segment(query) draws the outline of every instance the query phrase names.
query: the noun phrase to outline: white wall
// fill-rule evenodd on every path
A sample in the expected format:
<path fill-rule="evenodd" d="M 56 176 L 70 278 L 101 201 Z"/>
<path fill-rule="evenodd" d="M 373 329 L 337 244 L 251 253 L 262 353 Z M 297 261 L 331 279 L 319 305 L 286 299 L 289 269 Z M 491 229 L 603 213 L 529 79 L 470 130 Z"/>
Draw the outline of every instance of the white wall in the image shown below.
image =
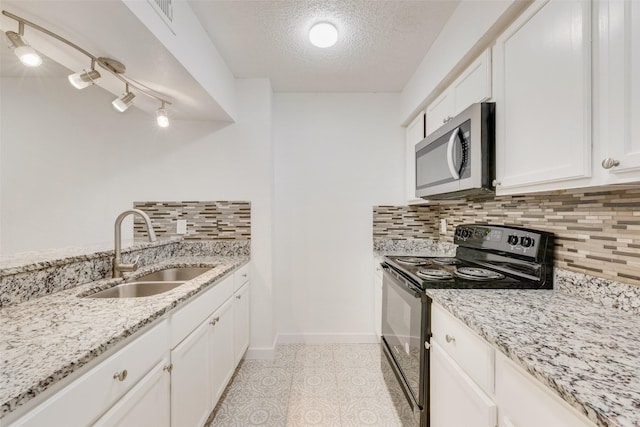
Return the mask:
<path fill-rule="evenodd" d="M 281 341 L 315 340 L 332 341 L 342 336 L 349 340 L 373 339 L 372 232 L 372 205 L 404 203 L 403 194 L 403 130 L 399 124 L 400 94 L 274 94 L 275 233 L 275 278 L 277 285 L 277 307 L 278 325 Z"/>
<path fill-rule="evenodd" d="M 216 132 L 213 124 L 205 122 L 173 122 L 169 129 L 158 129 L 155 119 L 132 107 L 124 114 L 116 113 L 110 105 L 113 96 L 96 86 L 80 91 L 71 88 L 65 78 L 37 79 L 3 78 L 1 82 L 2 106 L 0 113 L 0 194 L 2 211 L 0 217 L 0 254 L 74 246 L 87 246 L 113 241 L 113 223 L 118 213 L 132 206 L 133 201 L 156 200 L 247 200 L 252 202 L 252 290 L 256 303 L 252 307 L 253 324 L 252 347 L 270 347 L 274 338 L 272 262 L 272 189 L 271 88 L 268 79 L 237 80 L 237 122 Z"/>

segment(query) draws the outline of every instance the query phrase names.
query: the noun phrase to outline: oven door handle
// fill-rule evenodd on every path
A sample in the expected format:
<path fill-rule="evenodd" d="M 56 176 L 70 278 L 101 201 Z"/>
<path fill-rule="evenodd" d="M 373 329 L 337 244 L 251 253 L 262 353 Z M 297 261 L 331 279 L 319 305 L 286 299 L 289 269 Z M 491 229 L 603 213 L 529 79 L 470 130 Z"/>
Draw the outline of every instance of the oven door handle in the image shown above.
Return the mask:
<path fill-rule="evenodd" d="M 453 154 L 456 142 L 460 140 L 459 135 L 460 127 L 456 127 L 452 132 L 450 136 L 447 148 L 447 162 L 449 170 L 453 178 L 456 180 L 460 179 L 459 173 L 454 163 Z"/>

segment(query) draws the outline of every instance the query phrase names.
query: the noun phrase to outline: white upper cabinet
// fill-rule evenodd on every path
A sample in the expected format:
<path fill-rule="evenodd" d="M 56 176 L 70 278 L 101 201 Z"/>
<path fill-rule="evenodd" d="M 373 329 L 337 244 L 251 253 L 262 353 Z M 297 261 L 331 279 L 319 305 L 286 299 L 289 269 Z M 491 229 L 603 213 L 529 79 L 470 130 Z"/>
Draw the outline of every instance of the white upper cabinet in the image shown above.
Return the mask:
<path fill-rule="evenodd" d="M 426 135 L 428 135 L 471 105 L 471 104 L 484 101 L 491 98 L 491 51 L 488 49 L 469 65 L 459 77 L 437 98 L 427 107 L 426 114 Z"/>
<path fill-rule="evenodd" d="M 599 74 L 597 80 L 600 98 L 594 109 L 600 121 L 599 148 L 594 166 L 600 170 L 604 183 L 618 183 L 640 180 L 640 2 L 629 0 L 600 1 L 597 5 L 598 18 L 600 25 L 600 33 L 598 39 L 598 58 L 597 69 Z"/>
<path fill-rule="evenodd" d="M 415 196 L 416 185 L 415 176 L 416 176 L 415 165 L 415 145 L 425 138 L 425 112 L 420 112 L 416 118 L 407 126 L 405 137 L 405 152 L 406 182 L 405 180 L 406 198 L 409 203 L 423 202 L 425 201 Z"/>
<path fill-rule="evenodd" d="M 591 178 L 591 2 L 579 0 L 537 0 L 497 39 L 494 51 L 494 97 L 496 104 L 496 147 L 498 194 L 576 187 L 576 180 Z"/>

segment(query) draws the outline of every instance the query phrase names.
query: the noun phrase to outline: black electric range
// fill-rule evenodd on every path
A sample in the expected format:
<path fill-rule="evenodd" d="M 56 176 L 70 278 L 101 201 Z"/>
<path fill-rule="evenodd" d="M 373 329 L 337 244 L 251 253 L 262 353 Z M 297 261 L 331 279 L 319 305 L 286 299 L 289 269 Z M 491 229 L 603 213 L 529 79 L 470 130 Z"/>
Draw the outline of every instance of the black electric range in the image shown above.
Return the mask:
<path fill-rule="evenodd" d="M 382 265 L 383 270 L 381 344 L 382 348 L 381 365 L 386 383 L 391 393 L 405 398 L 393 399 L 399 414 L 403 414 L 404 426 L 429 427 L 429 342 L 431 334 L 431 300 L 425 289 L 553 289 L 553 254 L 554 238 L 552 233 L 515 227 L 476 224 L 456 227 L 454 241 L 458 246 L 454 257 L 386 256 Z"/>
<path fill-rule="evenodd" d="M 468 289 L 551 289 L 553 285 L 553 234 L 536 230 L 505 226 L 487 225 L 468 225 L 457 227 L 454 236 L 454 243 L 458 245 L 455 257 L 385 256 L 384 261 L 392 270 L 401 275 L 423 290 L 428 288 L 437 289 L 455 288 Z"/>

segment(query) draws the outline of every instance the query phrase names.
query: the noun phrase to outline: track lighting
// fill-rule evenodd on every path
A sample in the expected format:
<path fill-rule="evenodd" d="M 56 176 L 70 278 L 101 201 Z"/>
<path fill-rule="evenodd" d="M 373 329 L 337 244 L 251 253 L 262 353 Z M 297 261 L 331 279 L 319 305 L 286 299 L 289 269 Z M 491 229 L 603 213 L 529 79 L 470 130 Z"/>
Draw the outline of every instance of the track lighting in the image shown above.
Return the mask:
<path fill-rule="evenodd" d="M 133 100 L 135 97 L 135 95 L 129 91 L 129 87 L 130 86 L 126 85 L 126 89 L 124 94 L 120 97 L 115 99 L 112 103 L 113 107 L 120 112 L 126 111 L 129 107 L 129 106 L 133 104 Z"/>
<path fill-rule="evenodd" d="M 115 99 L 112 104 L 117 111 L 124 112 L 131 106 L 137 93 L 141 93 L 161 103 L 161 107 L 156 112 L 157 123 L 161 127 L 169 127 L 169 121 L 165 106 L 173 104 L 163 95 L 125 75 L 126 69 L 124 64 L 112 58 L 97 57 L 68 40 L 37 24 L 3 10 L 2 14 L 18 22 L 18 32 L 7 31 L 6 35 L 13 46 L 15 53 L 24 65 L 31 66 L 37 66 L 42 63 L 42 59 L 35 50 L 24 41 L 23 37 L 25 25 L 30 27 L 73 48 L 91 60 L 91 69 L 69 75 L 68 80 L 76 89 L 82 89 L 94 84 L 97 79 L 101 78 L 101 74 L 94 68 L 96 63 L 114 77 L 125 84 L 125 92 L 122 96 Z"/>
<path fill-rule="evenodd" d="M 83 89 L 91 85 L 95 84 L 95 80 L 101 77 L 100 73 L 93 69 L 89 70 L 83 70 L 83 72 L 80 72 L 69 75 L 68 78 L 69 82 L 77 89 Z"/>
<path fill-rule="evenodd" d="M 22 37 L 23 25 L 20 23 L 20 34 L 12 31 L 7 31 L 6 34 L 9 40 L 12 44 L 16 55 L 24 65 L 31 67 L 35 67 L 42 64 L 42 59 L 38 53 L 30 46 L 26 43 Z"/>
<path fill-rule="evenodd" d="M 170 123 L 169 124 L 169 119 L 166 111 L 164 108 L 164 102 L 161 107 L 156 112 L 156 117 L 158 126 L 164 128 L 168 127 Z"/>

